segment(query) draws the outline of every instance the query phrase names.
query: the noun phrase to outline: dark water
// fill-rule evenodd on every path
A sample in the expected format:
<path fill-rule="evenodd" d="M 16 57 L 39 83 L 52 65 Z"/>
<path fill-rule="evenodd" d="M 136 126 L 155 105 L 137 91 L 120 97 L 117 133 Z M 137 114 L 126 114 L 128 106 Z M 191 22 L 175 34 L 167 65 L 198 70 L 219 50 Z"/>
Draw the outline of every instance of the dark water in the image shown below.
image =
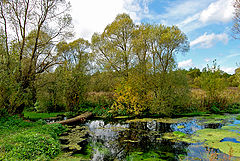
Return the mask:
<path fill-rule="evenodd" d="M 112 160 L 127 160 L 131 161 L 146 160 L 150 161 L 153 160 L 167 160 L 171 161 L 178 160 L 203 160 L 208 155 L 212 153 L 220 153 L 218 157 L 224 156 L 227 154 L 222 154 L 219 150 L 215 149 L 211 149 L 202 146 L 202 143 L 191 144 L 183 142 L 173 142 L 167 139 L 161 138 L 163 134 L 169 132 L 178 131 L 187 134 L 191 134 L 198 130 L 206 128 L 214 128 L 212 129 L 220 128 L 225 124 L 221 123 L 207 123 L 202 124 L 199 118 L 192 118 L 179 123 L 168 123 L 158 122 L 155 120 L 144 122 L 137 122 L 117 121 L 109 122 L 102 120 L 92 120 L 87 122 L 86 124 L 89 128 L 90 132 L 89 143 L 93 149 L 93 155 L 92 160 L 96 161 L 101 160 L 105 161 Z M 230 123 L 234 122 L 232 120 L 228 120 Z"/>

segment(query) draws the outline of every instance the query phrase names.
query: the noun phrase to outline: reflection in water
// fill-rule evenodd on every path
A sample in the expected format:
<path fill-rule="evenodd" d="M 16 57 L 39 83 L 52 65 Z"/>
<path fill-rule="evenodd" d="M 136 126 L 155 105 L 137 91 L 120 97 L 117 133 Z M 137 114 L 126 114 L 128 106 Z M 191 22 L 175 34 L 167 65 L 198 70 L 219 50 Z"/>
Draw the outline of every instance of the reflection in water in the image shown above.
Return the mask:
<path fill-rule="evenodd" d="M 111 122 L 107 123 L 102 120 L 94 120 L 90 121 L 86 124 L 91 132 L 90 137 L 90 143 L 94 150 L 92 160 L 96 161 L 101 160 L 136 160 L 143 160 L 144 157 L 151 158 L 151 160 L 156 160 L 160 159 L 167 160 L 177 160 L 184 159 L 190 160 L 198 158 L 202 158 L 201 154 L 205 153 L 209 150 L 198 144 L 190 144 L 183 142 L 173 142 L 169 140 L 165 139 L 160 139 L 162 135 L 167 132 L 179 131 L 187 134 L 191 134 L 198 130 L 206 128 L 219 128 L 223 126 L 223 124 L 217 123 L 207 124 L 203 124 L 199 123 L 199 120 L 193 118 L 184 122 L 176 123 L 162 123 L 155 120 L 150 121 L 146 122 L 132 122 L 128 123 L 124 122 Z M 216 151 L 217 153 L 220 151 Z"/>

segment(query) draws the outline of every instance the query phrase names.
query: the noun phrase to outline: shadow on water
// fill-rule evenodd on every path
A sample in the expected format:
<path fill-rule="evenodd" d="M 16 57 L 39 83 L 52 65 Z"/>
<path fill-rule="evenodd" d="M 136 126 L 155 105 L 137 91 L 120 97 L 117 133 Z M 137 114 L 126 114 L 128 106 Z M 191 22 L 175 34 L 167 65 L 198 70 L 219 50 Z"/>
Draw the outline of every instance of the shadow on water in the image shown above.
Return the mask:
<path fill-rule="evenodd" d="M 85 125 L 89 127 L 90 133 L 89 141 L 91 146 L 93 149 L 92 160 L 102 160 L 106 161 L 115 160 L 129 160 L 133 161 L 142 160 L 167 160 L 171 161 L 178 160 L 184 160 L 187 156 L 187 160 L 192 160 L 199 159 L 203 157 L 202 153 L 219 153 L 219 150 L 214 149 L 210 149 L 203 147 L 201 143 L 190 144 L 183 142 L 174 142 L 170 140 L 162 138 L 163 134 L 176 131 L 187 134 L 193 134 L 195 131 L 206 128 L 211 128 L 213 129 L 220 128 L 224 125 L 221 123 L 210 123 L 206 124 L 202 123 L 197 119 L 192 118 L 182 122 L 176 123 L 171 123 L 159 122 L 155 120 L 143 122 L 129 122 L 125 121 L 107 122 L 103 120 L 92 120 L 87 122 Z"/>

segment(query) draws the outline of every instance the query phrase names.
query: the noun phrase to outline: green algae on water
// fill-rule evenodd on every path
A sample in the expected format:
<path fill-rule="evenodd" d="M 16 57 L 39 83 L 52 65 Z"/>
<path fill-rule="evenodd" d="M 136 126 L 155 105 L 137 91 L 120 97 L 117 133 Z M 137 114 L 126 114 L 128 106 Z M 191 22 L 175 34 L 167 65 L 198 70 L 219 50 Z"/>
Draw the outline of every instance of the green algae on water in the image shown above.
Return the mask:
<path fill-rule="evenodd" d="M 180 125 L 176 127 L 179 129 L 182 129 L 186 127 L 184 125 Z"/>
<path fill-rule="evenodd" d="M 240 141 L 240 134 L 232 131 L 221 129 L 203 129 L 198 131 L 192 136 L 192 140 L 194 140 L 198 142 L 202 142 L 204 146 L 206 146 L 212 148 L 218 149 L 224 153 L 225 153 L 232 156 L 240 157 L 240 144 L 238 143 L 231 142 L 227 141 L 221 142 L 224 138 L 229 137 L 234 138 L 238 141 Z"/>

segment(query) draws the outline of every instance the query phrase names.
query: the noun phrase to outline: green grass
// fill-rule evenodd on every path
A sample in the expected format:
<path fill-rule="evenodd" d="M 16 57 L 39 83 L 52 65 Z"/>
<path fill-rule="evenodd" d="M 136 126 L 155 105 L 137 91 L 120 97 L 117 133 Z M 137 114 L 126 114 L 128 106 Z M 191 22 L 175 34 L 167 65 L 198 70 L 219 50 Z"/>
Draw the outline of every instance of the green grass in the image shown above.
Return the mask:
<path fill-rule="evenodd" d="M 33 120 L 43 119 L 51 117 L 57 117 L 57 115 L 64 114 L 64 112 L 52 113 L 43 113 L 29 112 L 24 112 L 23 115 L 24 113 L 24 117 L 28 119 Z"/>

